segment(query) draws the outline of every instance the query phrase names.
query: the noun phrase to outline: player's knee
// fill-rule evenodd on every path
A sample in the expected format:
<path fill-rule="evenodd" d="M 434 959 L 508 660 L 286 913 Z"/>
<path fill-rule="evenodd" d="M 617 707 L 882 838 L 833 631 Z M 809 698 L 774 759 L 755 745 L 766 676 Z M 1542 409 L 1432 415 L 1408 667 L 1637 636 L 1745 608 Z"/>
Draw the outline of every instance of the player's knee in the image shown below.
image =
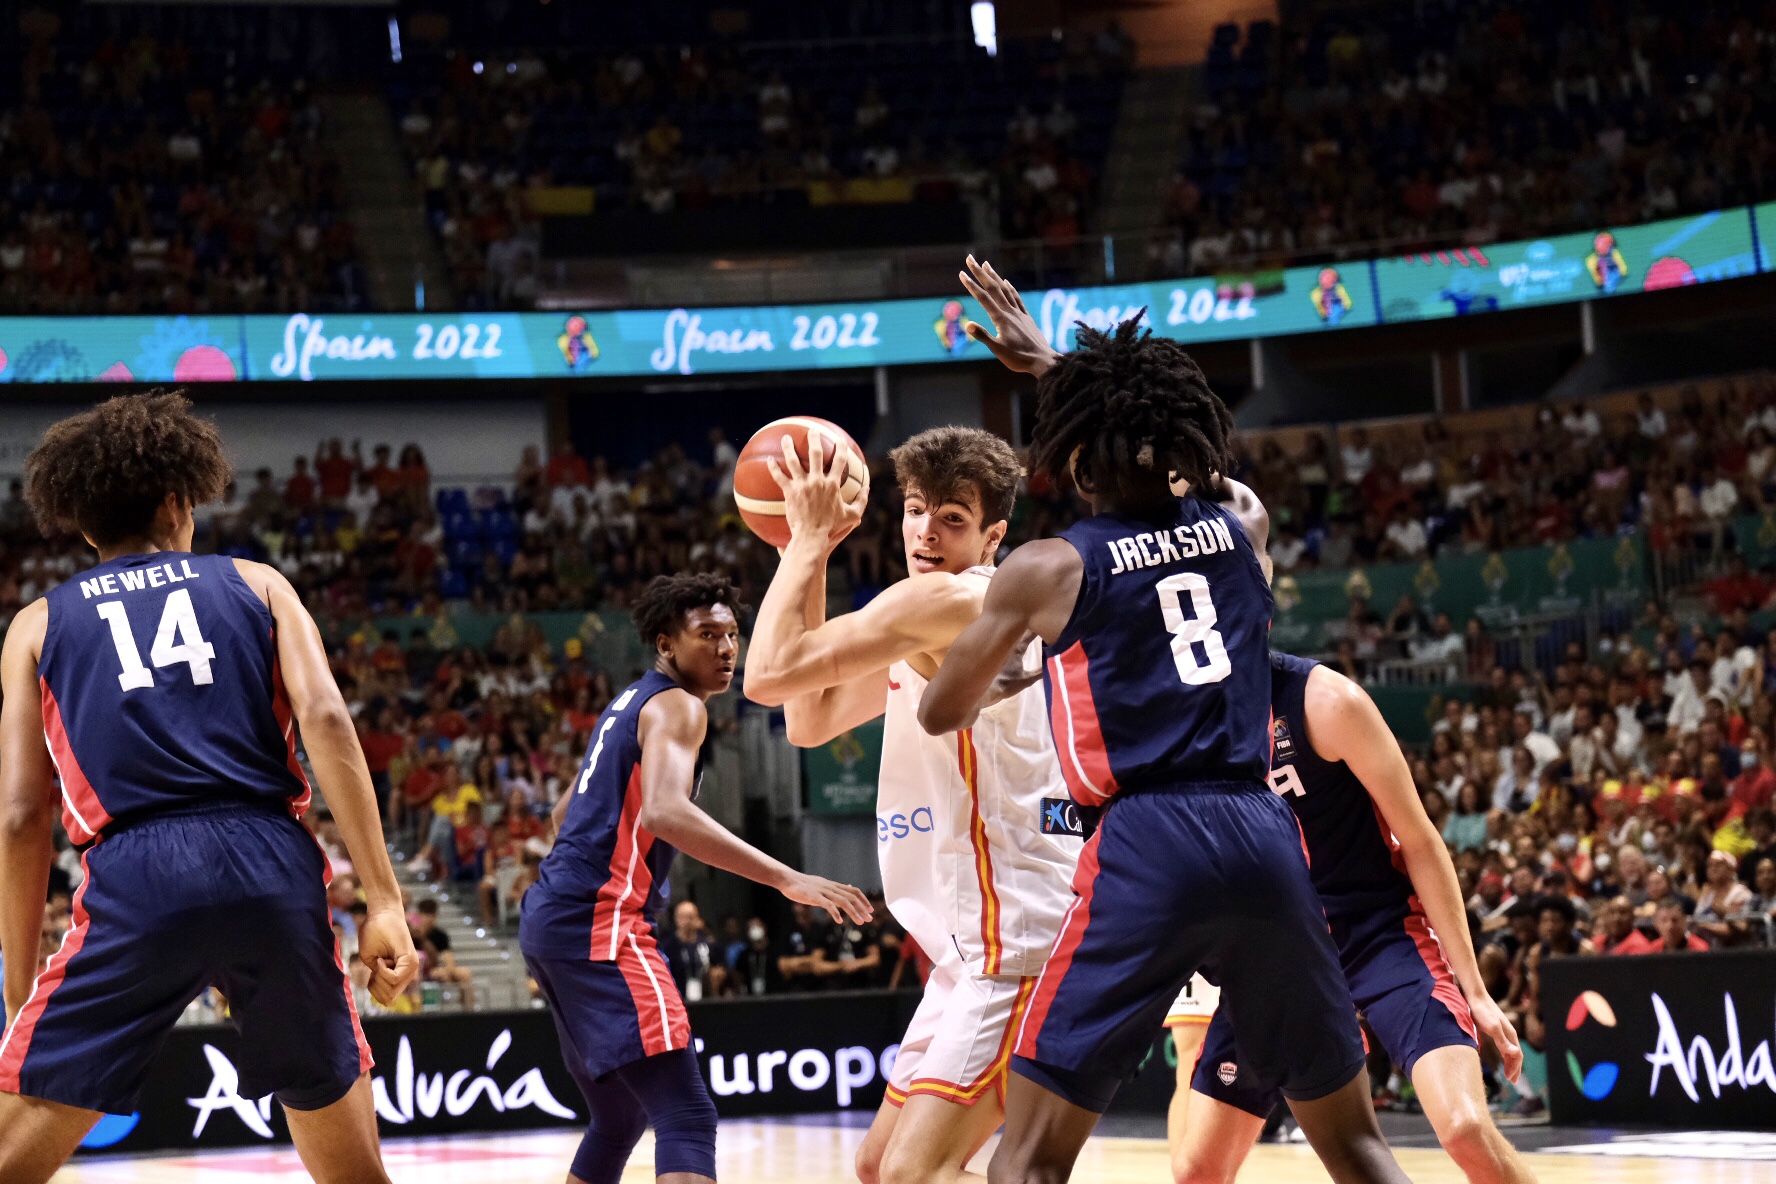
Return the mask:
<path fill-rule="evenodd" d="M 962 1164 L 945 1164 L 930 1146 L 920 1146 L 908 1140 L 891 1141 L 881 1155 L 877 1170 L 877 1184 L 922 1184 L 939 1174 L 940 1169 L 947 1167 L 960 1171 Z"/>
<path fill-rule="evenodd" d="M 1171 1155 L 1174 1184 L 1232 1184 L 1237 1164 L 1230 1166 L 1187 1146 L 1179 1146 Z"/>
<path fill-rule="evenodd" d="M 1461 1165 L 1482 1165 L 1499 1159 L 1502 1140 L 1498 1138 L 1490 1118 L 1476 1107 L 1464 1107 L 1455 1113 L 1444 1117 L 1437 1124 L 1437 1134 L 1444 1149 Z"/>
<path fill-rule="evenodd" d="M 652 1112 L 648 1116 L 654 1130 L 656 1174 L 663 1175 L 678 1172 L 714 1176 L 717 1116 L 713 1102 L 705 1095 L 683 1098 L 675 1104 Z"/>
<path fill-rule="evenodd" d="M 881 1163 L 883 1147 L 871 1139 L 866 1138 L 859 1147 L 854 1160 L 854 1168 L 859 1184 L 881 1184 Z"/>

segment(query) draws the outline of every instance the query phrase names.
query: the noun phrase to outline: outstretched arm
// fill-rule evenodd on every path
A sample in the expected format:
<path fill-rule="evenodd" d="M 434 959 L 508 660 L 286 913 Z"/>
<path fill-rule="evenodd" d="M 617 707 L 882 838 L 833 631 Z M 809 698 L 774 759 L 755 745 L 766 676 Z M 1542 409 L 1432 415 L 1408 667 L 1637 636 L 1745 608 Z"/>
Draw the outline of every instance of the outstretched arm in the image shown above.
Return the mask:
<path fill-rule="evenodd" d="M 1495 1042 L 1508 1078 L 1517 1079 L 1523 1061 L 1515 1030 L 1485 989 L 1470 938 L 1466 910 L 1456 873 L 1445 844 L 1423 808 L 1399 745 L 1370 697 L 1358 684 L 1322 665 L 1310 674 L 1305 700 L 1310 743 L 1317 754 L 1328 761 L 1343 761 L 1368 791 L 1383 819 L 1398 841 L 1407 872 L 1480 1031 Z"/>
<path fill-rule="evenodd" d="M 236 559 L 236 569 L 272 612 L 279 666 L 307 754 L 366 895 L 368 917 L 359 934 L 360 957 L 372 972 L 372 994 L 380 1003 L 389 1003 L 404 991 L 420 968 L 402 907 L 400 891 L 384 842 L 376 799 L 354 722 L 335 680 L 319 630 L 284 574 L 267 565 Z"/>
<path fill-rule="evenodd" d="M 694 859 L 778 890 L 793 901 L 824 909 L 836 923 L 865 922 L 871 915 L 870 905 L 861 890 L 794 870 L 731 833 L 692 803 L 697 757 L 707 732 L 707 711 L 702 701 L 682 690 L 668 690 L 649 699 L 638 720 L 638 738 L 642 746 L 640 826 Z"/>
<path fill-rule="evenodd" d="M 1032 542 L 1016 549 L 990 582 L 980 617 L 965 629 L 950 648 L 941 667 L 922 695 L 919 718 L 925 730 L 934 735 L 970 728 L 1012 653 L 1033 633 L 1051 641 L 1061 633 L 1071 612 L 1083 573 L 1083 564 L 1073 546 L 1061 538 Z"/>
<path fill-rule="evenodd" d="M 47 624 L 47 601 L 39 600 L 19 612 L 8 628 L 0 655 L 0 805 L 0 956 L 4 962 L 4 1015 L 8 1028 L 28 998 L 37 971 L 42 922 L 54 849 L 53 836 L 56 802 L 53 765 L 45 742 L 38 677 L 38 659 Z"/>

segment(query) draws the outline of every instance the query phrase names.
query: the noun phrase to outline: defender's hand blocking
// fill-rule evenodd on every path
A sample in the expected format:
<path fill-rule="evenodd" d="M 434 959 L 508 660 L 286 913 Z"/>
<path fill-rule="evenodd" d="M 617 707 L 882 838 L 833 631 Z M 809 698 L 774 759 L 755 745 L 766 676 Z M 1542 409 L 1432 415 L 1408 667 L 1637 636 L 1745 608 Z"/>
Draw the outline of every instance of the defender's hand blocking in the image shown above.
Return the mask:
<path fill-rule="evenodd" d="M 963 328 L 970 338 L 982 344 L 1010 369 L 1039 376 L 1050 368 L 1060 356 L 1050 345 L 1024 304 L 1016 288 L 997 274 L 988 262 L 978 262 L 970 254 L 959 277 L 965 289 L 982 307 L 992 321 L 996 336 L 990 335 L 978 322 L 964 321 Z"/>
<path fill-rule="evenodd" d="M 855 887 L 808 874 L 797 872 L 781 888 L 782 894 L 793 902 L 824 910 L 835 923 L 844 924 L 847 920 L 858 925 L 871 920 L 873 910 L 863 892 Z"/>
<path fill-rule="evenodd" d="M 785 518 L 793 538 L 824 537 L 830 549 L 855 529 L 861 521 L 869 496 L 869 478 L 866 466 L 861 485 L 849 503 L 843 498 L 843 486 L 847 473 L 843 449 L 834 449 L 829 461 L 825 436 L 816 430 L 807 433 L 808 464 L 805 470 L 791 437 L 783 436 L 781 458 L 768 458 L 767 468 L 783 493 Z"/>
<path fill-rule="evenodd" d="M 359 930 L 359 959 L 371 970 L 370 993 L 377 1003 L 387 1007 L 409 987 L 419 971 L 419 960 L 405 916 L 397 912 L 378 912 L 369 915 Z"/>
<path fill-rule="evenodd" d="M 1469 999 L 1470 1010 L 1478 1032 L 1482 1038 L 1491 1040 L 1498 1052 L 1506 1077 L 1515 1084 L 1519 1080 L 1523 1064 L 1523 1055 L 1515 1029 L 1503 1012 L 1489 996 L 1478 1000 Z"/>

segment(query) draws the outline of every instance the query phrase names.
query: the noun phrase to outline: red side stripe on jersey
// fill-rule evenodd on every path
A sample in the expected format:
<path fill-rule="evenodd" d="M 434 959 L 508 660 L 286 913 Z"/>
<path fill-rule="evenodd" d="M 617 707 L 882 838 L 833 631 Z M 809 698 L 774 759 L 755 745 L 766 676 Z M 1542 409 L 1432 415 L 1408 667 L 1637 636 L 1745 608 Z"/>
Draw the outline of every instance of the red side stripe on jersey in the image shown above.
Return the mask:
<path fill-rule="evenodd" d="M 1098 847 L 1103 832 L 1100 828 L 1084 845 L 1073 879 L 1074 901 L 1064 919 L 1056 945 L 1038 980 L 1034 997 L 1018 1031 L 1016 1055 L 1035 1059 L 1039 1034 L 1055 996 L 1070 967 L 1071 961 L 1090 923 L 1092 896 L 1098 871 Z"/>
<path fill-rule="evenodd" d="M 617 825 L 609 878 L 597 893 L 594 904 L 594 919 L 589 942 L 589 958 L 596 961 L 619 961 L 622 927 L 621 918 L 633 897 L 637 912 L 645 901 L 653 881 L 645 859 L 654 838 L 640 827 L 641 795 L 641 765 L 637 762 L 628 781 Z"/>
<path fill-rule="evenodd" d="M 83 880 L 72 901 L 73 924 L 64 936 L 62 944 L 36 978 L 29 996 L 16 1021 L 0 1041 L 0 1092 L 19 1093 L 21 1071 L 37 1025 L 52 995 L 64 980 L 68 964 L 80 951 L 89 930 L 90 918 L 84 906 L 84 897 L 91 882 L 88 849 L 81 857 Z"/>
<path fill-rule="evenodd" d="M 653 956 L 655 947 L 651 936 L 647 938 L 645 947 L 632 931 L 619 951 L 616 963 L 625 980 L 636 1008 L 638 1027 L 645 1055 L 653 1055 L 689 1047 L 689 1021 L 682 1000 L 664 965 Z"/>
<path fill-rule="evenodd" d="M 965 729 L 958 734 L 958 761 L 960 773 L 969 795 L 971 820 L 970 837 L 975 856 L 975 867 L 981 900 L 981 930 L 985 959 L 983 972 L 990 975 L 1001 973 L 1003 946 L 1000 923 L 1003 910 L 996 889 L 986 828 L 981 811 L 978 771 L 978 754 L 973 740 L 972 729 Z"/>
<path fill-rule="evenodd" d="M 39 680 L 44 733 L 51 757 L 60 778 L 63 803 L 63 825 L 71 840 L 77 844 L 92 841 L 112 820 L 82 769 L 71 747 L 57 700 L 46 679 Z"/>
<path fill-rule="evenodd" d="M 1061 758 L 1059 762 L 1071 796 L 1081 805 L 1102 805 L 1117 791 L 1090 684 L 1089 663 L 1081 641 L 1050 659 L 1051 699 L 1051 728 Z"/>
<path fill-rule="evenodd" d="M 293 816 L 300 818 L 307 810 L 312 800 L 312 790 L 298 757 L 293 711 L 281 672 L 281 665 L 276 653 L 276 642 L 274 629 L 271 674 L 272 708 L 276 722 L 284 737 L 286 745 L 286 765 L 302 788 L 300 792 L 289 801 Z"/>
<path fill-rule="evenodd" d="M 1432 996 L 1445 1005 L 1459 1026 L 1470 1038 L 1477 1041 L 1477 1032 L 1470 1008 L 1455 979 L 1437 937 L 1431 929 L 1418 895 L 1409 898 L 1409 913 L 1404 922 L 1404 927 L 1433 980 Z"/>

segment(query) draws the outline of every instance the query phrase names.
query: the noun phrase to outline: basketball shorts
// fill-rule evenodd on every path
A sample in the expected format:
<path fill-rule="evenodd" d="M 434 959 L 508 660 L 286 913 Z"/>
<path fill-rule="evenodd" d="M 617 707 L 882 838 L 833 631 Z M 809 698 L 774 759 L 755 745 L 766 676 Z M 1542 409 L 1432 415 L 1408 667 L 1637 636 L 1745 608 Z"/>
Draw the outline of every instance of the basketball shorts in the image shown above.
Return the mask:
<path fill-rule="evenodd" d="M 633 930 L 624 936 L 616 961 L 542 957 L 526 951 L 525 963 L 549 1006 L 567 1066 L 574 1077 L 595 1082 L 613 1070 L 646 1057 L 690 1047 L 691 1031 L 685 1004 L 651 932 Z"/>
<path fill-rule="evenodd" d="M 970 1106 L 991 1092 L 1002 1102 L 1015 1032 L 1026 1013 L 1037 981 L 1034 977 L 994 976 L 972 973 L 956 958 L 948 958 L 933 967 L 920 1002 L 904 1036 L 889 1077 L 887 1097 L 895 1105 L 903 1104 L 909 1096 L 925 1094 Z"/>
<path fill-rule="evenodd" d="M 1384 1050 L 1409 1076 L 1421 1057 L 1434 1049 L 1451 1046 L 1477 1048 L 1477 1035 L 1470 1009 L 1415 897 L 1408 905 L 1373 916 L 1332 921 L 1331 929 L 1345 972 L 1352 1003 L 1360 1010 Z M 1238 1036 L 1228 1015 L 1218 1011 L 1211 1023 L 1192 1082 L 1192 1089 L 1260 1117 L 1267 1115 L 1279 1098 L 1275 1086 L 1243 1064 Z"/>
<path fill-rule="evenodd" d="M 1194 1024 L 1205 1025 L 1209 1023 L 1216 1011 L 1220 996 L 1220 988 L 1208 982 L 1199 974 L 1194 974 L 1168 1010 L 1164 1025 L 1169 1028 Z"/>
<path fill-rule="evenodd" d="M 1179 991 L 1199 968 L 1216 979 L 1226 1000 L 1240 1001 L 1231 1018 L 1246 1056 L 1293 1099 L 1317 1099 L 1345 1085 L 1363 1066 L 1362 1042 L 1319 899 L 1312 885 L 1295 816 L 1263 783 L 1257 781 L 1201 782 L 1164 790 L 1124 792 L 1113 799 L 1081 857 L 1074 881 L 1075 898 L 1041 977 L 1016 1045 L 1013 1069 L 1083 1108 L 1103 1112 L 1119 1086 L 1136 1069 Z"/>
<path fill-rule="evenodd" d="M 325 893 L 329 864 L 321 849 L 295 818 L 257 806 L 229 803 L 163 813 L 109 830 L 81 856 L 85 877 L 74 897 L 72 925 L 0 1046 L 0 1090 L 109 1113 L 133 1112 L 147 1071 L 184 1008 L 211 984 L 220 989 L 241 1039 L 239 1093 L 250 1099 L 272 1094 L 293 1110 L 319 1109 L 339 1100 L 372 1065 L 332 928 Z"/>

